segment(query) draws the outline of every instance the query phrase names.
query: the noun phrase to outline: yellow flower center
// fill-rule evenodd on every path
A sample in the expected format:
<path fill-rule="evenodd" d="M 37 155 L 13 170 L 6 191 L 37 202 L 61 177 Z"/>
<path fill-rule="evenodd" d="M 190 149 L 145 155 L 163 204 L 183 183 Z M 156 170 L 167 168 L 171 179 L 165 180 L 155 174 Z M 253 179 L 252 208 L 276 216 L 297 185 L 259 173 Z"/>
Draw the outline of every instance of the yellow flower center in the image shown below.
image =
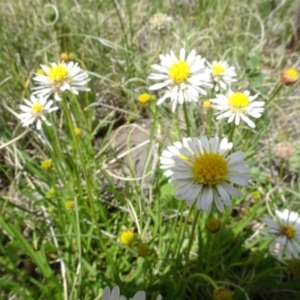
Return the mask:
<path fill-rule="evenodd" d="M 141 105 L 145 105 L 149 103 L 151 100 L 151 95 L 147 93 L 144 93 L 140 95 L 139 94 L 138 101 Z"/>
<path fill-rule="evenodd" d="M 44 105 L 38 102 L 37 102 L 33 104 L 31 108 L 31 109 L 34 114 L 38 114 L 42 112 L 41 111 L 44 109 Z"/>
<path fill-rule="evenodd" d="M 58 66 L 49 67 L 49 71 L 48 76 L 51 81 L 62 81 L 66 79 L 66 78 L 69 74 L 69 72 L 67 68 L 61 64 L 56 65 Z"/>
<path fill-rule="evenodd" d="M 80 136 L 82 134 L 82 130 L 80 128 L 76 127 L 75 126 L 74 131 L 75 136 Z"/>
<path fill-rule="evenodd" d="M 66 202 L 65 205 L 66 209 L 69 210 L 73 209 L 75 205 L 74 202 L 75 201 L 70 200 Z"/>
<path fill-rule="evenodd" d="M 243 93 L 238 92 L 233 94 L 229 97 L 229 101 L 230 105 L 234 107 L 234 108 L 238 108 L 238 109 L 247 107 L 249 105 L 250 101 L 248 97 Z"/>
<path fill-rule="evenodd" d="M 212 73 L 214 77 L 215 76 L 217 77 L 224 73 L 225 69 L 224 67 L 218 64 L 217 65 L 213 65 L 211 69 L 212 69 Z"/>
<path fill-rule="evenodd" d="M 211 101 L 210 100 L 207 100 L 203 101 L 203 109 L 207 111 L 210 109 L 211 105 Z"/>
<path fill-rule="evenodd" d="M 288 225 L 284 225 L 286 226 L 282 226 L 280 230 L 280 235 L 284 235 L 289 239 L 291 239 L 295 236 L 296 232 L 296 231 L 292 226 Z"/>
<path fill-rule="evenodd" d="M 136 249 L 138 256 L 142 257 L 146 257 L 149 253 L 149 249 L 147 245 L 145 244 L 140 244 Z"/>
<path fill-rule="evenodd" d="M 120 240 L 123 245 L 130 246 L 135 240 L 135 233 L 131 230 L 126 230 L 122 231 L 122 232 L 120 236 Z"/>
<path fill-rule="evenodd" d="M 291 80 L 296 81 L 297 81 L 299 77 L 299 72 L 298 74 L 297 70 L 293 69 L 287 69 L 284 74 L 285 77 Z"/>
<path fill-rule="evenodd" d="M 52 162 L 49 158 L 48 160 L 43 160 L 41 163 L 41 168 L 44 170 L 50 170 L 48 169 L 52 168 Z"/>
<path fill-rule="evenodd" d="M 210 232 L 212 233 L 216 233 L 220 230 L 221 226 L 221 224 L 219 220 L 215 218 L 211 217 L 213 218 L 208 219 L 205 224 L 206 229 Z"/>
<path fill-rule="evenodd" d="M 181 60 L 180 60 L 169 68 L 169 75 L 172 80 L 177 84 L 179 84 L 185 82 L 187 78 L 189 78 L 191 73 L 190 66 L 185 62 Z"/>
<path fill-rule="evenodd" d="M 222 287 L 220 288 L 214 292 L 214 300 L 232 300 L 233 296 L 233 292 L 228 289 L 224 287 Z"/>
<path fill-rule="evenodd" d="M 289 261 L 287 267 L 288 271 L 296 278 L 300 278 L 300 259 L 293 259 Z"/>
<path fill-rule="evenodd" d="M 224 157 L 216 153 L 205 153 L 198 157 L 196 157 L 191 168 L 193 176 L 197 182 L 206 185 L 212 186 L 220 183 L 227 179 L 228 172 L 229 174 L 228 164 Z"/>
<path fill-rule="evenodd" d="M 69 56 L 68 53 L 63 52 L 63 53 L 60 54 L 60 59 L 61 61 L 65 61 L 69 60 Z"/>

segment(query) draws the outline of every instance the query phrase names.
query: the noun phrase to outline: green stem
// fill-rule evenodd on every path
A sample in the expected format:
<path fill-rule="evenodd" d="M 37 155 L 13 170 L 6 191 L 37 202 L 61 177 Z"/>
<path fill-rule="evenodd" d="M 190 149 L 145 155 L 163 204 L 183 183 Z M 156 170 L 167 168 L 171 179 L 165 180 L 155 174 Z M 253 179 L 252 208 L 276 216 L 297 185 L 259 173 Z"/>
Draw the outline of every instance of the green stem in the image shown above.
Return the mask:
<path fill-rule="evenodd" d="M 246 137 L 244 139 L 245 143 L 246 144 L 247 144 L 249 139 L 250 139 L 252 131 L 248 129 L 245 135 L 242 135 Z"/>
<path fill-rule="evenodd" d="M 213 112 L 211 108 L 210 107 L 207 113 L 207 117 L 208 135 L 209 138 L 212 137 L 212 118 Z"/>
<path fill-rule="evenodd" d="M 211 235 L 207 237 L 208 239 L 209 244 L 207 248 L 206 268 L 205 269 L 208 273 L 209 271 L 210 263 L 213 252 L 214 251 L 212 251 L 215 239 L 215 234 L 209 234 Z"/>
<path fill-rule="evenodd" d="M 185 283 L 181 290 L 182 290 L 180 297 L 176 299 L 181 299 L 185 298 L 183 296 L 186 290 L 186 287 L 191 280 L 197 278 L 201 278 L 208 282 L 213 286 L 214 290 L 218 290 L 219 288 L 219 287 L 213 279 L 212 279 L 207 275 L 203 273 L 198 273 L 191 275 L 185 282 Z"/>
<path fill-rule="evenodd" d="M 252 282 L 252 284 L 253 286 L 253 283 L 258 282 L 261 280 L 265 279 L 267 274 L 271 273 L 275 274 L 279 271 L 283 271 L 286 272 L 286 267 L 273 267 L 275 268 L 268 269 L 257 275 L 255 277 Z"/>
<path fill-rule="evenodd" d="M 180 121 L 179 115 L 179 111 L 177 108 L 176 113 L 176 121 L 175 119 L 176 123 L 177 130 L 178 132 L 178 136 L 179 140 L 181 140 L 181 136 Z"/>
<path fill-rule="evenodd" d="M 178 233 L 176 237 L 175 243 L 175 247 L 174 252 L 175 253 L 174 257 L 179 258 L 180 250 L 180 245 L 183 243 L 180 243 L 180 238 L 182 234 L 185 230 L 187 222 L 191 213 L 191 209 L 189 212 L 189 213 L 188 217 L 185 219 L 185 223 L 183 223 L 183 215 L 185 204 L 183 201 L 181 204 L 180 221 L 180 227 L 178 231 L 177 231 Z M 183 229 L 183 230 L 180 229 L 184 228 Z"/>
<path fill-rule="evenodd" d="M 198 219 L 200 214 L 200 210 L 197 209 L 195 217 L 193 221 L 192 230 L 190 235 L 189 240 L 188 248 L 186 254 L 186 261 L 185 268 L 188 267 L 189 257 L 190 257 L 190 253 L 192 246 L 193 242 L 195 239 L 194 235 L 195 233 L 196 226 L 198 222 Z"/>
<path fill-rule="evenodd" d="M 79 255 L 78 256 L 78 261 L 81 269 L 82 265 L 82 255 L 81 238 L 81 231 L 80 224 L 79 211 L 78 200 L 76 196 L 74 197 L 75 211 L 76 227 L 76 231 L 77 235 L 76 236 L 78 251 Z M 82 281 L 82 272 L 79 272 L 78 284 L 80 285 Z"/>
<path fill-rule="evenodd" d="M 194 277 L 198 277 L 202 278 L 207 281 L 213 286 L 215 290 L 218 290 L 219 288 L 217 284 L 216 285 L 215 281 L 205 274 L 203 273 L 195 273 L 197 274 L 193 274 L 190 278 Z"/>
<path fill-rule="evenodd" d="M 187 132 L 187 136 L 190 137 L 191 135 L 191 126 L 188 115 L 186 104 L 186 102 L 184 102 L 183 105 L 184 114 L 186 125 Z"/>
<path fill-rule="evenodd" d="M 132 49 L 129 46 L 127 34 L 125 28 L 125 24 L 121 15 L 119 7 L 120 6 L 117 0 L 113 0 L 113 2 L 119 21 L 121 26 L 121 30 L 124 36 L 124 40 L 125 44 L 127 50 Z M 129 53 L 126 51 L 125 50 L 126 56 L 126 64 L 128 69 L 130 69 L 131 63 L 130 65 L 130 60 Z"/>
<path fill-rule="evenodd" d="M 232 142 L 235 129 L 235 127 L 236 127 L 234 123 L 232 123 L 231 131 L 230 131 L 228 139 L 230 143 L 231 142 Z"/>
<path fill-rule="evenodd" d="M 282 158 L 280 161 L 280 164 L 279 177 L 281 181 L 283 177 L 284 164 L 284 160 Z"/>
<path fill-rule="evenodd" d="M 275 85 L 275 87 L 268 100 L 267 100 L 265 104 L 265 109 L 275 97 L 280 91 L 282 89 L 283 85 L 284 84 L 278 83 L 276 87 Z"/>
<path fill-rule="evenodd" d="M 161 44 L 162 46 L 163 52 L 166 52 L 166 47 L 165 40 L 166 40 L 162 30 L 159 30 Z"/>
<path fill-rule="evenodd" d="M 225 270 L 224 272 L 223 270 L 222 276 L 226 277 L 229 271 L 234 267 L 240 266 L 244 266 L 248 264 L 250 261 L 250 259 L 246 261 L 237 262 L 230 264 Z"/>
<path fill-rule="evenodd" d="M 171 134 L 170 128 L 166 128 L 166 125 L 162 123 L 162 122 L 158 117 L 157 109 L 155 109 L 155 111 L 149 106 L 148 105 L 148 109 L 151 114 L 153 118 L 155 123 L 160 125 L 160 127 L 163 133 L 164 134 L 166 135 L 170 143 L 172 140 L 172 138 L 170 132 Z M 156 107 L 158 107 L 157 105 Z"/>

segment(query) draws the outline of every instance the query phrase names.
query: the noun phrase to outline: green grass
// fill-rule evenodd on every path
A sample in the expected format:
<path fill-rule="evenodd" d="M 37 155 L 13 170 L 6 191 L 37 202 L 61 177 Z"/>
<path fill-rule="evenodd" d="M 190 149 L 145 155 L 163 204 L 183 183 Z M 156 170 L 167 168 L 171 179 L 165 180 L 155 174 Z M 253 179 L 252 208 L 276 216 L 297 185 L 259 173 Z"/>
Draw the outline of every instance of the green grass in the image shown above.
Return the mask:
<path fill-rule="evenodd" d="M 235 129 L 233 137 L 234 151 L 244 151 L 246 163 L 251 167 L 249 186 L 242 189 L 243 197 L 232 199 L 233 209 L 220 214 L 215 209 L 211 215 L 221 221 L 221 230 L 215 234 L 209 233 L 204 226 L 209 216 L 174 197 L 174 188 L 159 168 L 158 157 L 167 146 L 187 135 L 196 136 L 210 133 L 223 138 L 229 135 L 232 127 L 225 120 L 217 121 L 213 114 L 206 113 L 201 106 L 206 97 L 201 97 L 198 104 L 187 105 L 186 118 L 182 106 L 178 106 L 176 113 L 172 114 L 169 100 L 158 107 L 154 100 L 149 107 L 141 107 L 135 99 L 153 83 L 148 79 L 153 64 L 158 62 L 158 55 L 173 50 L 177 54 L 182 46 L 189 51 L 194 49 L 209 61 L 224 59 L 236 68 L 238 80 L 234 85 L 235 90 L 250 90 L 252 94 L 259 93 L 260 100 L 269 101 L 278 85 L 280 72 L 287 66 L 299 69 L 299 47 L 289 54 L 285 49 L 293 33 L 296 3 L 263 0 L 248 1 L 226 0 L 204 1 L 148 1 L 144 0 L 56 1 L 47 4 L 42 1 L 1 1 L 0 35 L 0 116 L 0 299 L 100 299 L 105 286 L 119 286 L 122 294 L 129 299 L 139 290 L 147 291 L 147 299 L 155 299 L 159 293 L 166 299 L 213 299 L 214 288 L 224 286 L 234 292 L 232 299 L 300 299 L 299 280 L 288 273 L 286 266 L 288 260 L 279 261 L 268 252 L 268 242 L 263 240 L 259 231 L 262 227 L 262 218 L 274 215 L 276 209 L 299 211 L 300 188 L 298 178 L 300 155 L 299 148 L 298 85 L 282 87 L 268 106 L 253 131 L 243 123 Z M 72 53 L 81 67 L 89 72 L 91 92 L 80 93 L 78 97 L 66 93 L 58 111 L 49 118 L 53 126 L 43 128 L 51 146 L 42 143 L 33 125 L 26 131 L 14 114 L 19 113 L 19 104 L 29 98 L 33 75 L 42 63 L 57 62 L 62 52 Z M 122 133 L 125 152 L 145 140 L 131 141 L 130 135 L 135 137 L 139 129 L 149 140 L 141 151 L 145 154 L 139 164 L 140 174 L 134 173 L 135 153 L 125 164 L 125 158 L 118 159 L 114 143 L 119 141 L 121 134 L 120 127 L 126 125 L 133 130 L 134 126 L 148 123 L 145 134 L 140 128 L 132 134 Z M 161 33 L 149 27 L 149 19 L 158 11 L 173 17 L 170 30 Z M 285 140 L 291 141 L 296 150 L 292 159 L 281 161 L 275 157 L 274 148 L 277 143 Z M 123 246 L 118 239 L 124 228 L 134 230 L 138 238 L 131 247 Z M 144 243 L 150 249 L 147 257 L 139 257 L 135 248 Z M 75 136 L 67 100 L 78 127 L 83 131 L 82 136 Z M 52 159 L 53 169 L 46 171 L 39 166 L 44 159 Z M 66 201 L 73 201 L 74 207 L 67 210 Z"/>

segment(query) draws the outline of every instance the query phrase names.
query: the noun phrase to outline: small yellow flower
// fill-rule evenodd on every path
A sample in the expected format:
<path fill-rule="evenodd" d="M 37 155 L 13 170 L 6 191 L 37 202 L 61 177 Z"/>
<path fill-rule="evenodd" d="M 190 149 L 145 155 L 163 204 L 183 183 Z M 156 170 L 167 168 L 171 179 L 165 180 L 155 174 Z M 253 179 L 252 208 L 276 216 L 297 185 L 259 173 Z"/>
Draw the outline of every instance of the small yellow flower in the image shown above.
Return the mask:
<path fill-rule="evenodd" d="M 130 246 L 135 240 L 135 233 L 131 230 L 125 230 L 121 232 L 120 237 L 120 241 L 123 245 L 128 246 Z"/>
<path fill-rule="evenodd" d="M 81 136 L 82 132 L 82 130 L 80 128 L 76 127 L 75 126 L 74 131 L 75 136 Z"/>
<path fill-rule="evenodd" d="M 300 259 L 293 259 L 289 261 L 287 265 L 287 269 L 290 274 L 291 274 L 296 278 L 300 278 Z"/>
<path fill-rule="evenodd" d="M 143 94 L 140 94 L 137 100 L 138 100 L 139 104 L 145 106 L 149 104 L 151 102 L 152 98 L 150 94 L 146 93 L 141 93 Z"/>
<path fill-rule="evenodd" d="M 70 200 L 66 202 L 65 205 L 66 209 L 69 210 L 73 209 L 74 207 L 74 201 Z"/>
<path fill-rule="evenodd" d="M 41 163 L 41 168 L 44 170 L 48 170 L 52 168 L 52 163 L 51 159 L 46 159 L 48 160 L 43 160 Z"/>
<path fill-rule="evenodd" d="M 299 79 L 299 75 L 298 71 L 292 68 L 287 68 L 283 70 L 280 76 L 280 78 L 281 82 L 285 85 L 291 85 L 295 84 L 298 80 Z"/>
<path fill-rule="evenodd" d="M 203 101 L 203 109 L 207 111 L 210 110 L 211 106 L 211 101 L 210 100 L 207 100 Z"/>
<path fill-rule="evenodd" d="M 215 218 L 210 218 L 206 221 L 205 225 L 206 229 L 210 232 L 212 233 L 216 233 L 220 230 L 221 226 L 221 224 L 219 220 Z"/>
<path fill-rule="evenodd" d="M 68 61 L 70 58 L 68 53 L 64 52 L 60 54 L 60 61 Z"/>
<path fill-rule="evenodd" d="M 140 244 L 136 249 L 138 256 L 142 257 L 146 257 L 149 253 L 149 247 L 145 244 Z"/>
<path fill-rule="evenodd" d="M 214 300 L 232 300 L 233 292 L 228 289 L 224 287 L 220 287 L 219 289 L 214 292 Z"/>

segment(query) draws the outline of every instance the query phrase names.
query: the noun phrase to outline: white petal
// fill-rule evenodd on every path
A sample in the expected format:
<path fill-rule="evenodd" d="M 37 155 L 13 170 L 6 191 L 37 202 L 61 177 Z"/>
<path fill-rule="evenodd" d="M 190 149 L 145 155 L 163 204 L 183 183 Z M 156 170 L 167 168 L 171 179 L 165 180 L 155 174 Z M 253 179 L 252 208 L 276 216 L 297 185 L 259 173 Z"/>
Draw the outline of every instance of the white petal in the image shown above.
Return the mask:
<path fill-rule="evenodd" d="M 157 90 L 162 88 L 168 85 L 170 83 L 166 82 L 161 82 L 163 83 L 158 83 L 153 85 L 149 87 L 149 90 Z"/>
<path fill-rule="evenodd" d="M 222 185 L 219 184 L 216 186 L 219 194 L 221 198 L 224 202 L 224 203 L 230 210 L 232 207 L 232 203 L 231 205 L 230 197 L 227 191 Z"/>
<path fill-rule="evenodd" d="M 111 298 L 112 300 L 119 299 L 120 295 L 120 290 L 118 286 L 115 286 L 112 290 L 111 294 Z"/>
<path fill-rule="evenodd" d="M 103 291 L 103 293 L 101 299 L 102 300 L 110 300 L 110 289 L 107 285 Z"/>
<path fill-rule="evenodd" d="M 180 60 L 185 61 L 185 49 L 183 48 L 181 48 L 180 53 L 180 57 L 179 55 L 180 59 Z"/>
<path fill-rule="evenodd" d="M 146 299 L 146 295 L 144 291 L 139 291 L 139 293 L 138 291 L 132 299 L 133 300 L 144 300 Z"/>
<path fill-rule="evenodd" d="M 213 200 L 213 193 L 212 188 L 203 188 L 202 193 L 202 209 L 207 213 L 209 213 L 209 207 L 211 204 Z"/>

